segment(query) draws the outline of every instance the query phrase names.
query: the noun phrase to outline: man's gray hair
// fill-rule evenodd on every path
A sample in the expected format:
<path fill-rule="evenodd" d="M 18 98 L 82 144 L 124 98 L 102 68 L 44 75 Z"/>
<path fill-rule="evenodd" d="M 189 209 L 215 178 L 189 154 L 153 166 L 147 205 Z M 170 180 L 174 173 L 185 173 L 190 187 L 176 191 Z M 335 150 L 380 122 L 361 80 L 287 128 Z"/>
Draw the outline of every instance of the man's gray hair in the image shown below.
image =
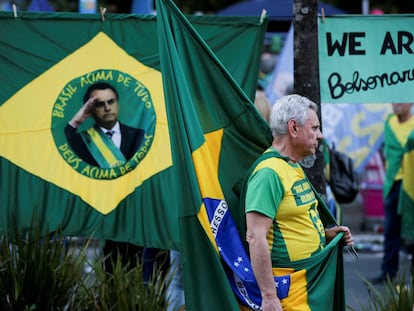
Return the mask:
<path fill-rule="evenodd" d="M 287 134 L 288 130 L 288 120 L 295 119 L 300 126 L 304 125 L 308 118 L 308 109 L 313 109 L 316 113 L 318 110 L 317 104 L 305 97 L 301 96 L 297 94 L 292 94 L 283 97 L 277 100 L 273 106 L 270 118 L 270 126 L 274 137 L 283 135 Z"/>

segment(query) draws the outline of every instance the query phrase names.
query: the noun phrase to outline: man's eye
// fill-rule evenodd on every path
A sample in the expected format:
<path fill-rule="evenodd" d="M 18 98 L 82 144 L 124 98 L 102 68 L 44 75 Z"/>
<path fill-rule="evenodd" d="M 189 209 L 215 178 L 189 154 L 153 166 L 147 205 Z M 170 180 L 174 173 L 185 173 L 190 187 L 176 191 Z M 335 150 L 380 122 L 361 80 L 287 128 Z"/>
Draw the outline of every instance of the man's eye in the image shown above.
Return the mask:
<path fill-rule="evenodd" d="M 104 102 L 96 102 L 95 105 L 95 107 L 99 107 L 97 108 L 102 107 L 104 106 Z"/>

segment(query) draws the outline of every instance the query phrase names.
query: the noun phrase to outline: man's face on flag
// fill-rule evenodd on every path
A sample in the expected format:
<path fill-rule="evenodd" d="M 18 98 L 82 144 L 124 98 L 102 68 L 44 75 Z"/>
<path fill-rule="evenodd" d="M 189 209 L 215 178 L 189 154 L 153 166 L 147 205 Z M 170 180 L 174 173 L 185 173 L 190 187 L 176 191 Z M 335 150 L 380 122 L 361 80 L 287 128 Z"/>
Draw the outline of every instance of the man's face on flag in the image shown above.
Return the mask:
<path fill-rule="evenodd" d="M 105 128 L 110 129 L 114 126 L 118 119 L 119 107 L 118 100 L 116 95 L 110 88 L 102 90 L 94 90 L 91 94 L 91 98 L 95 97 L 96 98 L 94 102 L 94 107 L 92 111 L 92 115 L 97 125 Z"/>

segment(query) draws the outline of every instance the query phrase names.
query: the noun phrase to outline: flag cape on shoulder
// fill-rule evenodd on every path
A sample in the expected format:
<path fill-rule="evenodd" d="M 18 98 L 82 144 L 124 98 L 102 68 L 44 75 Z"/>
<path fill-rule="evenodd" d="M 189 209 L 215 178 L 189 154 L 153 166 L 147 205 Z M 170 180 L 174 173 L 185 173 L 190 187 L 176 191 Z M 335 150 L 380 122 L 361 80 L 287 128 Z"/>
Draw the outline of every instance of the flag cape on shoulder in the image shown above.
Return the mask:
<path fill-rule="evenodd" d="M 403 174 L 402 185 L 399 200 L 398 208 L 401 215 L 401 235 L 403 239 L 410 243 L 414 243 L 414 176 L 413 172 L 414 164 L 414 131 L 412 131 L 408 137 L 406 145 L 406 149 L 404 154 L 402 166 L 403 170 Z"/>

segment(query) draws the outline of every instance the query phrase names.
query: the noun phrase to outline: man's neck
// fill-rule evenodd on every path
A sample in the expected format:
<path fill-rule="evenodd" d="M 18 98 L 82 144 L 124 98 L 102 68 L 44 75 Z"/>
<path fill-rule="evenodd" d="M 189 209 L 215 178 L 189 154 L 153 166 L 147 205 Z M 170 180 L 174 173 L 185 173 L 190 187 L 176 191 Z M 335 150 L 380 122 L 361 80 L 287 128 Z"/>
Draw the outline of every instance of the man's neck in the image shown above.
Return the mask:
<path fill-rule="evenodd" d="M 119 122 L 117 120 L 117 122 L 109 124 L 105 124 L 97 125 L 101 128 L 107 130 L 111 130 L 115 128 Z"/>
<path fill-rule="evenodd" d="M 412 115 L 413 114 L 409 113 L 405 115 L 397 115 L 397 116 L 399 123 L 403 123 L 407 121 L 411 118 Z"/>
<path fill-rule="evenodd" d="M 277 138 L 275 138 L 272 143 L 272 147 L 277 150 L 280 154 L 281 156 L 289 158 L 290 161 L 294 163 L 299 162 L 300 160 L 295 154 L 291 148 L 290 148 L 288 143 L 281 137 Z"/>

